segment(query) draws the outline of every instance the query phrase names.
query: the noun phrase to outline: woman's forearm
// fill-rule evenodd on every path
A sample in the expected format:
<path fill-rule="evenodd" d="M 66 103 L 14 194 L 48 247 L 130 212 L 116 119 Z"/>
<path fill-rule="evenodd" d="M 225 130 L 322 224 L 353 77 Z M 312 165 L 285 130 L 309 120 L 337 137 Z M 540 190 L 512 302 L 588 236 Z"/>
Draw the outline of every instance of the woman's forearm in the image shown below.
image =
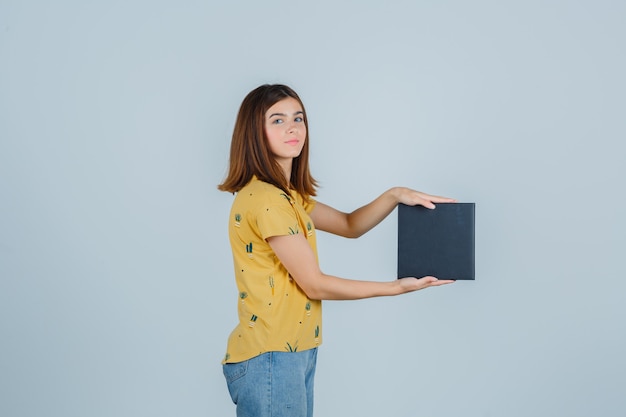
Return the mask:
<path fill-rule="evenodd" d="M 387 282 L 376 282 L 346 279 L 328 275 L 322 274 L 306 291 L 308 297 L 313 299 L 326 300 L 353 300 L 385 296 L 391 296 L 401 294 L 403 291 L 397 281 Z"/>
<path fill-rule="evenodd" d="M 310 215 L 318 229 L 341 236 L 352 238 L 359 237 L 377 225 L 391 213 L 399 203 L 410 205 L 420 205 L 431 209 L 435 208 L 435 203 L 455 202 L 454 199 L 430 195 L 404 187 L 395 187 L 386 191 L 373 201 L 349 213 L 345 213 L 318 202 Z"/>
<path fill-rule="evenodd" d="M 368 204 L 357 209 L 347 215 L 347 222 L 352 237 L 358 237 L 369 231 L 387 217 L 395 208 L 399 201 L 397 188 L 393 188 L 386 191 L 377 198 Z"/>

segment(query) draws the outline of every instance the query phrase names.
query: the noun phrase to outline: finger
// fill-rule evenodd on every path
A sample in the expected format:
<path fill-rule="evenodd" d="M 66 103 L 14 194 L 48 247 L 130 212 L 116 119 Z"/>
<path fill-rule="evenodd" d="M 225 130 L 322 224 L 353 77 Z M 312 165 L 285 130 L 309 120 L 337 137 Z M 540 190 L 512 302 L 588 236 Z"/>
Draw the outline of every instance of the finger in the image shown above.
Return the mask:
<path fill-rule="evenodd" d="M 423 202 L 419 203 L 424 207 L 430 209 L 435 209 L 436 207 L 434 203 L 428 200 L 423 200 Z"/>
<path fill-rule="evenodd" d="M 430 201 L 438 203 L 449 203 L 458 201 L 456 199 L 440 196 L 429 196 Z"/>
<path fill-rule="evenodd" d="M 438 280 L 436 281 L 431 283 L 430 285 L 433 286 L 438 286 L 450 284 L 451 284 L 457 281 L 454 280 Z"/>
<path fill-rule="evenodd" d="M 439 279 L 433 276 L 426 276 L 417 280 L 420 281 L 429 286 L 435 286 L 448 284 L 456 282 L 455 280 L 443 279 Z"/>
<path fill-rule="evenodd" d="M 421 284 L 427 286 L 431 285 L 439 280 L 435 277 L 431 276 L 427 276 L 417 279 L 420 283 Z"/>
<path fill-rule="evenodd" d="M 416 196 L 416 198 L 411 199 L 404 202 L 404 204 L 410 205 L 411 206 L 415 206 L 420 205 L 426 207 L 424 208 L 434 209 L 435 205 L 426 197 L 418 196 Z"/>

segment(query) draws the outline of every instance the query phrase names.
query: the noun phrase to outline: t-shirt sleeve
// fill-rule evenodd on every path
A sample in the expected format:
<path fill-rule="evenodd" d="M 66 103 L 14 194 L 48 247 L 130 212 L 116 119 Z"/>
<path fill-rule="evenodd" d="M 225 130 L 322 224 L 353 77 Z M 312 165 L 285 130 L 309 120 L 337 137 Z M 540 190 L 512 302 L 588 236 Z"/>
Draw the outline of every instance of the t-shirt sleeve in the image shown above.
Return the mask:
<path fill-rule="evenodd" d="M 299 233 L 299 225 L 297 216 L 294 209 L 286 198 L 285 201 L 269 201 L 258 207 L 257 215 L 256 217 L 258 229 L 263 240 L 273 236 L 279 236 L 290 235 Z"/>

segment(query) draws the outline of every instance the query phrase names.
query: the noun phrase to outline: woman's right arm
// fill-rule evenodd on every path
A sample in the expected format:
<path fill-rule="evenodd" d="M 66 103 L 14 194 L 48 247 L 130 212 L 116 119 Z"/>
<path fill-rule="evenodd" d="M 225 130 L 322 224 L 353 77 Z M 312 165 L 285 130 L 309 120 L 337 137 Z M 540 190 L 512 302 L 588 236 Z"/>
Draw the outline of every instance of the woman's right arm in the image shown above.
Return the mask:
<path fill-rule="evenodd" d="M 316 228 L 337 235 L 350 238 L 357 238 L 373 228 L 389 215 L 399 203 L 410 205 L 421 205 L 430 209 L 435 209 L 435 203 L 449 203 L 457 201 L 451 198 L 431 195 L 404 187 L 395 187 L 386 191 L 371 202 L 349 213 L 339 211 L 318 201 L 310 214 Z"/>
<path fill-rule="evenodd" d="M 310 299 L 325 300 L 349 300 L 385 296 L 391 296 L 419 290 L 434 286 L 438 286 L 455 282 L 448 280 L 439 280 L 435 277 L 411 278 L 403 278 L 388 282 L 377 282 L 346 279 L 324 274 L 320 269 L 315 255 L 304 235 L 300 234 L 295 235 L 275 236 L 267 239 L 270 246 L 278 258 L 301 288 Z"/>

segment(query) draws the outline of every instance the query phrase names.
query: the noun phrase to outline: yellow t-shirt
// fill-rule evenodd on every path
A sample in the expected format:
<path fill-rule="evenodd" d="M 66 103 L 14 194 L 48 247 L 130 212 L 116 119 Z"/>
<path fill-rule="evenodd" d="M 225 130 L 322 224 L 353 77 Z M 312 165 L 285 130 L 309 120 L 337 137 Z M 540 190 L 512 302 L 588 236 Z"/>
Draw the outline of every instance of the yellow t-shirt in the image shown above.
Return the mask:
<path fill-rule="evenodd" d="M 303 233 L 317 256 L 315 228 L 309 214 L 316 203 L 312 200 L 307 203 L 301 195 L 294 191 L 288 196 L 280 189 L 255 177 L 237 193 L 231 209 L 229 223 L 229 235 L 233 256 L 236 283 L 239 291 L 238 304 L 239 323 L 230 335 L 223 363 L 233 363 L 240 362 L 270 351 L 296 352 L 314 348 L 321 344 L 321 302 L 307 297 L 272 251 L 266 239 L 275 236 Z"/>

